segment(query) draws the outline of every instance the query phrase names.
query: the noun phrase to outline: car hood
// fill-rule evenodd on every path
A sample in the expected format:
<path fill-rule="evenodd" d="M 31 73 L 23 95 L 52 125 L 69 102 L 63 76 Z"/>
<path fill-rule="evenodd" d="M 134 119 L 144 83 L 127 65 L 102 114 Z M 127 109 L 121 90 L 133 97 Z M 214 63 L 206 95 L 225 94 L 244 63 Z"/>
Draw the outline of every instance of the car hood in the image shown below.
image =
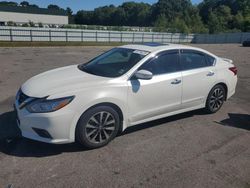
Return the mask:
<path fill-rule="evenodd" d="M 77 90 L 85 89 L 91 87 L 95 87 L 108 81 L 111 78 L 106 78 L 89 74 L 78 69 L 77 65 L 74 65 L 70 66 L 54 69 L 37 75 L 31 78 L 24 83 L 21 88 L 23 93 L 31 97 L 44 97 L 59 93 L 69 92 Z"/>

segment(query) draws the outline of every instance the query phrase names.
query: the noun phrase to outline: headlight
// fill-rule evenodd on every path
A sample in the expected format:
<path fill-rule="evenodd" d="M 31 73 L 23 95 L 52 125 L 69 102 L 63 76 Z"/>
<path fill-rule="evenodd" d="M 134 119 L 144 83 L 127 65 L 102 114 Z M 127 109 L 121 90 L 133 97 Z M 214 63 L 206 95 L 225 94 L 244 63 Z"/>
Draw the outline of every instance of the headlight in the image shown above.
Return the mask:
<path fill-rule="evenodd" d="M 38 99 L 32 102 L 26 106 L 26 108 L 29 112 L 34 113 L 42 113 L 53 112 L 58 110 L 69 104 L 74 98 L 74 96 L 70 96 L 72 97 L 68 97 L 62 98 L 49 100 L 44 98 L 45 99 Z"/>

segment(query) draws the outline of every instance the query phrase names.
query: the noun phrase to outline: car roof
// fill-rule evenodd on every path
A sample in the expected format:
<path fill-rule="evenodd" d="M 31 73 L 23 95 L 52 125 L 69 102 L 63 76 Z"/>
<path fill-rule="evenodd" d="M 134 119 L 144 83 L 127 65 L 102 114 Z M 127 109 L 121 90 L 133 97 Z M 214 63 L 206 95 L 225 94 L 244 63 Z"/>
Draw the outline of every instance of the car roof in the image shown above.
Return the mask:
<path fill-rule="evenodd" d="M 140 50 L 151 52 L 156 52 L 165 50 L 178 49 L 188 49 L 202 51 L 208 53 L 210 53 L 202 49 L 193 47 L 192 46 L 177 44 L 173 44 L 167 43 L 169 44 L 157 43 L 145 43 L 141 44 L 134 44 L 124 45 L 120 47 L 123 48 L 127 48 L 131 49 Z"/>

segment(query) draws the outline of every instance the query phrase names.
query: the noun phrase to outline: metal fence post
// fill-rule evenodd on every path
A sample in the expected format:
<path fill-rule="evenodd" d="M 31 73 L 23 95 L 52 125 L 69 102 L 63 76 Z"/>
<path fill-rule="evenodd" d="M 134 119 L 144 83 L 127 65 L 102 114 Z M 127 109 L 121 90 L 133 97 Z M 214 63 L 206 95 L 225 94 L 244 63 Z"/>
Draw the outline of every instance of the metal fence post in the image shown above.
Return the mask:
<path fill-rule="evenodd" d="M 122 43 L 123 38 L 122 37 L 122 31 L 120 34 L 120 42 Z"/>
<path fill-rule="evenodd" d="M 51 30 L 49 30 L 49 40 L 51 43 L 52 39 L 51 34 Z"/>
<path fill-rule="evenodd" d="M 240 43 L 242 43 L 243 39 L 243 32 L 241 32 L 240 39 Z"/>
<path fill-rule="evenodd" d="M 81 42 L 83 42 L 83 31 L 81 31 Z"/>
<path fill-rule="evenodd" d="M 171 33 L 171 44 L 173 41 L 173 33 Z"/>
<path fill-rule="evenodd" d="M 30 30 L 30 41 L 32 42 L 33 41 L 32 30 Z"/>
<path fill-rule="evenodd" d="M 95 34 L 96 42 L 98 42 L 98 34 L 96 30 L 96 36 Z"/>
<path fill-rule="evenodd" d="M 142 38 L 142 42 L 143 44 L 145 40 L 144 39 L 144 33 L 143 31 Z"/>
<path fill-rule="evenodd" d="M 12 29 L 10 28 L 9 30 L 10 36 L 11 43 L 13 40 Z"/>
<path fill-rule="evenodd" d="M 161 41 L 163 44 L 164 40 L 164 34 L 162 34 L 162 39 Z"/>
<path fill-rule="evenodd" d="M 152 42 L 154 42 L 154 33 L 152 33 Z"/>
<path fill-rule="evenodd" d="M 133 31 L 132 38 L 132 43 L 136 42 L 134 41 L 135 37 L 135 33 Z"/>
<path fill-rule="evenodd" d="M 68 42 L 68 31 L 66 29 L 65 34 L 66 38 L 66 42 Z"/>
<path fill-rule="evenodd" d="M 110 44 L 111 40 L 111 34 L 109 30 L 108 35 L 108 41 Z"/>

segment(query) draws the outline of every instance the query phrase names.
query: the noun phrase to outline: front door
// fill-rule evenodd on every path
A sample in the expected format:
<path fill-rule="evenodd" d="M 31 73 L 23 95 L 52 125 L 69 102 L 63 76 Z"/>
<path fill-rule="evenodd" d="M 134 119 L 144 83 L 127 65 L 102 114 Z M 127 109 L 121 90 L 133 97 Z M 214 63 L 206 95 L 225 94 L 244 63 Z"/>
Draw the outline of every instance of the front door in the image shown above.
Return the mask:
<path fill-rule="evenodd" d="M 129 120 L 131 125 L 140 123 L 159 118 L 165 114 L 180 109 L 181 105 L 182 87 L 182 75 L 180 70 L 179 57 L 179 50 L 169 50 L 171 51 L 162 52 L 152 59 L 144 63 L 138 70 L 147 70 L 153 73 L 153 78 L 149 80 L 136 79 L 132 77 L 128 82 L 129 87 L 128 96 Z"/>

